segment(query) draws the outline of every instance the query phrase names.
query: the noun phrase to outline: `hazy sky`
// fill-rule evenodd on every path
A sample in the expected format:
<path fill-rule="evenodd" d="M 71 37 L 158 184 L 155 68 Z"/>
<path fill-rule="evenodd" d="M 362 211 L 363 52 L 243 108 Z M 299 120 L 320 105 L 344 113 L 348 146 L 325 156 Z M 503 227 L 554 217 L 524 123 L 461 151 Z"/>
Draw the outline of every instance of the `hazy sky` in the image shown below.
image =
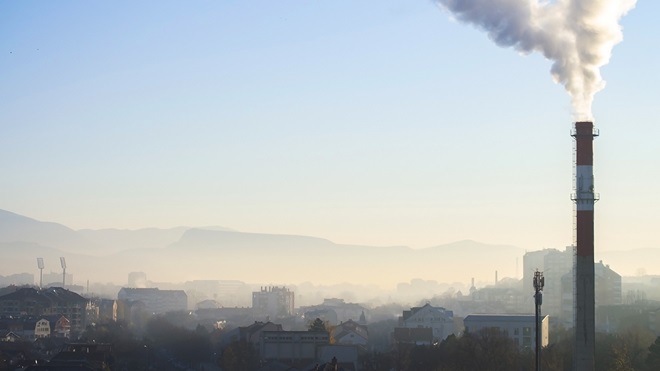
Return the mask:
<path fill-rule="evenodd" d="M 311 235 L 341 243 L 424 247 L 465 239 L 518 246 L 531 250 L 569 245 L 572 240 L 572 171 L 571 104 L 563 88 L 551 81 L 550 62 L 537 55 L 522 56 L 512 50 L 496 47 L 483 32 L 457 22 L 430 0 L 275 1 L 40 1 L 2 1 L 0 9 L 0 208 L 75 228 L 125 228 L 221 225 L 243 231 Z M 601 200 L 596 206 L 597 249 L 611 250 L 658 246 L 657 228 L 660 223 L 660 115 L 659 2 L 642 0 L 623 20 L 624 41 L 615 47 L 610 64 L 601 70 L 608 86 L 596 96 L 593 111 L 602 136 L 596 140 L 595 177 Z"/>

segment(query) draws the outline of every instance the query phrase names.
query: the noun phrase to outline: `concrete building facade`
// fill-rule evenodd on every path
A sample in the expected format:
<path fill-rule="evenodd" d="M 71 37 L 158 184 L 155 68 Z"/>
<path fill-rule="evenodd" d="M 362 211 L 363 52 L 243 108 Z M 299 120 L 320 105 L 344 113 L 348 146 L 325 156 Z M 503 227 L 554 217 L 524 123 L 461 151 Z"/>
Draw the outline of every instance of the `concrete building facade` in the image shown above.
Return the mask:
<path fill-rule="evenodd" d="M 294 292 L 284 287 L 271 286 L 269 287 L 262 287 L 260 291 L 253 292 L 252 297 L 252 308 L 258 312 L 275 318 L 280 317 L 290 316 L 294 314 L 295 296 Z"/>

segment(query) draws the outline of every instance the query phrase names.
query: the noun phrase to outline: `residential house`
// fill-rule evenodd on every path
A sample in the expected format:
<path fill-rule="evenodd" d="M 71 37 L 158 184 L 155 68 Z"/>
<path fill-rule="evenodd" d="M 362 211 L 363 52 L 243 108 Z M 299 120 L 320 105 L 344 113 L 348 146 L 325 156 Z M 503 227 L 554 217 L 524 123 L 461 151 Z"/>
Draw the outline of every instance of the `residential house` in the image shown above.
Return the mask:
<path fill-rule="evenodd" d="M 456 329 L 453 312 L 441 307 L 433 307 L 428 303 L 421 307 L 414 307 L 409 310 L 404 311 L 402 315 L 399 319 L 398 327 L 409 328 L 428 328 L 432 329 L 433 339 L 434 342 L 439 342 L 445 339 L 450 335 L 456 333 Z"/>
<path fill-rule="evenodd" d="M 369 338 L 368 330 L 367 326 L 351 320 L 349 320 L 341 323 L 333 328 L 331 334 L 331 338 L 334 339 L 334 344 L 345 345 L 357 345 L 366 348 Z"/>

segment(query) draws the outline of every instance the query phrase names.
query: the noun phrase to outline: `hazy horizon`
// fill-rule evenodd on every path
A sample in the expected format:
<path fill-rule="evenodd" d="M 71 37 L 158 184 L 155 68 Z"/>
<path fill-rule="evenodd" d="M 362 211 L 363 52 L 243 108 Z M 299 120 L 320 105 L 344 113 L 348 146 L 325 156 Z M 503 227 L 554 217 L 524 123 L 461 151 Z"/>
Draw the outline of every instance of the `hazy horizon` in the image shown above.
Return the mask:
<path fill-rule="evenodd" d="M 248 232 L 322 237 L 338 244 L 424 248 L 468 239 L 532 250 L 569 246 L 573 239 L 571 102 L 563 87 L 552 82 L 550 62 L 537 54 L 521 55 L 514 50 L 497 47 L 486 34 L 457 21 L 433 1 L 373 1 L 212 3 L 146 2 L 81 3 L 76 1 L 49 3 L 9 2 L 0 3 L 0 70 L 4 79 L 0 87 L 0 208 L 36 219 L 60 223 L 75 230 L 163 228 L 216 225 Z M 655 161 L 660 155 L 657 99 L 659 52 L 653 49 L 658 3 L 642 2 L 622 20 L 624 38 L 601 73 L 608 86 L 595 96 L 593 111 L 601 136 L 595 141 L 595 185 L 602 198 L 596 206 L 596 250 L 602 252 L 659 247 L 655 228 L 659 220 L 660 198 L 655 190 L 660 179 Z"/>

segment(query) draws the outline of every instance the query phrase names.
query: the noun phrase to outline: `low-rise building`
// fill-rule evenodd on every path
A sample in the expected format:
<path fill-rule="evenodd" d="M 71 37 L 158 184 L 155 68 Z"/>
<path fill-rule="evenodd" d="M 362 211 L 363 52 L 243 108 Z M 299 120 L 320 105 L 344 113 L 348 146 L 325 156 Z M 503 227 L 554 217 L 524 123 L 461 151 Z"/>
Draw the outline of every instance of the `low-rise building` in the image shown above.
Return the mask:
<path fill-rule="evenodd" d="M 397 347 L 401 347 L 403 345 L 420 345 L 429 346 L 434 343 L 433 330 L 430 328 L 426 328 L 422 327 L 418 328 L 412 328 L 398 327 L 394 329 L 392 336 L 394 343 Z"/>
<path fill-rule="evenodd" d="M 123 301 L 127 303 L 140 302 L 144 304 L 143 310 L 148 313 L 156 314 L 177 311 L 183 311 L 188 309 L 188 301 L 186 293 L 182 290 L 160 290 L 157 288 L 121 288 L 118 294 L 118 300 Z"/>
<path fill-rule="evenodd" d="M 510 338 L 521 348 L 529 348 L 534 349 L 536 342 L 536 319 L 535 315 L 502 315 L 480 314 L 468 315 L 464 320 L 465 328 L 465 333 L 477 333 L 482 330 L 487 329 L 496 329 L 506 336 Z M 546 315 L 541 317 L 541 346 L 547 346 L 549 339 L 549 316 Z"/>
<path fill-rule="evenodd" d="M 21 339 L 31 341 L 44 338 L 56 337 L 59 338 L 69 338 L 71 331 L 71 323 L 65 316 L 59 315 L 49 315 L 36 317 L 28 316 L 5 318 L 0 318 L 0 330 L 8 333 L 12 333 Z"/>
<path fill-rule="evenodd" d="M 314 320 L 315 318 L 319 318 L 334 325 L 351 320 L 355 321 L 359 319 L 364 321 L 366 324 L 365 313 L 368 309 L 356 303 L 346 303 L 343 299 L 333 298 L 325 298 L 322 304 L 310 306 L 302 307 L 300 309 L 307 321 Z"/>
<path fill-rule="evenodd" d="M 251 325 L 247 326 L 238 328 L 238 334 L 239 340 L 243 340 L 253 344 L 255 348 L 259 348 L 259 343 L 262 338 L 262 333 L 266 331 L 272 332 L 283 331 L 282 325 L 271 322 L 264 322 L 256 321 Z"/>
<path fill-rule="evenodd" d="M 446 309 L 441 307 L 434 307 L 427 303 L 427 304 L 421 307 L 414 307 L 409 310 L 404 311 L 402 315 L 399 319 L 398 327 L 407 328 L 431 328 L 434 341 L 439 342 L 445 339 L 450 335 L 456 333 L 456 328 L 452 311 Z"/>
<path fill-rule="evenodd" d="M 302 331 L 263 331 L 261 337 L 260 352 L 261 358 L 265 361 L 278 361 L 286 363 L 293 367 L 297 367 L 304 366 L 318 359 L 318 355 L 319 347 L 330 344 L 330 335 L 326 332 Z"/>
<path fill-rule="evenodd" d="M 343 322 L 333 328 L 331 334 L 335 344 L 344 345 L 356 345 L 366 347 L 368 343 L 369 339 L 368 329 L 366 325 L 361 324 L 350 319 L 349 321 Z"/>

